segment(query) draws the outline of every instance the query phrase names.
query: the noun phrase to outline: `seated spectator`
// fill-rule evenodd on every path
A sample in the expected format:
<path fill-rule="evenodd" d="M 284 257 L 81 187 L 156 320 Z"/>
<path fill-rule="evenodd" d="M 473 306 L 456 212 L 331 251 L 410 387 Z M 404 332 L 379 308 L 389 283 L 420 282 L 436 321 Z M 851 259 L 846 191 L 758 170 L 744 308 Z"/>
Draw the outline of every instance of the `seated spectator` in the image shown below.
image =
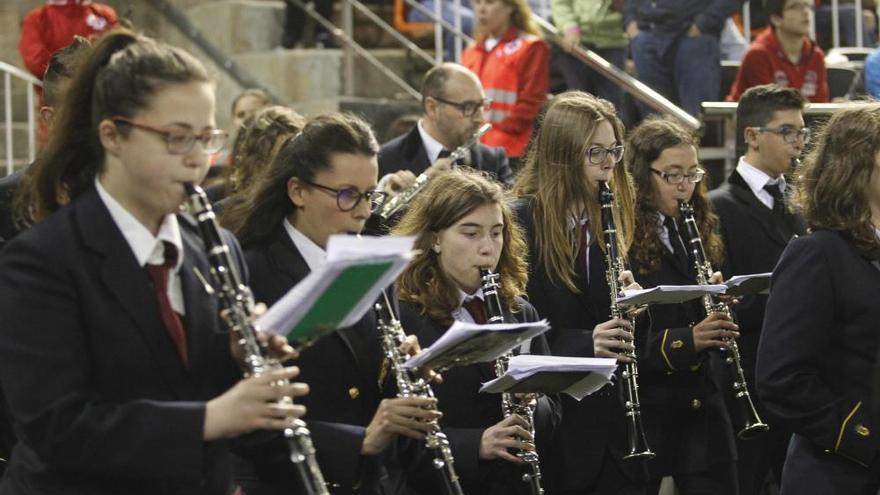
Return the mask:
<path fill-rule="evenodd" d="M 874 98 L 880 98 L 880 49 L 877 49 L 870 54 L 866 59 L 864 63 L 864 73 L 865 89 L 868 94 Z"/>
<path fill-rule="evenodd" d="M 574 47 L 580 44 L 596 53 L 619 68 L 623 68 L 626 58 L 626 49 L 628 41 L 623 29 L 623 16 L 613 3 L 603 0 L 552 0 L 554 23 L 563 37 L 562 50 L 554 59 L 554 64 L 563 75 L 567 89 L 585 91 L 610 101 L 618 108 L 622 107 L 623 91 L 617 84 L 583 63 L 570 54 Z"/>
<path fill-rule="evenodd" d="M 306 20 L 313 21 L 311 17 L 296 6 L 289 2 L 285 2 L 286 6 L 285 18 L 282 37 L 281 46 L 286 49 L 301 48 L 308 44 L 304 37 L 306 33 Z M 316 47 L 336 48 L 334 36 L 316 21 L 314 27 L 314 43 Z M 322 0 L 314 2 L 315 12 L 332 22 L 334 4 L 334 0 Z"/>
<path fill-rule="evenodd" d="M 738 101 L 744 91 L 754 86 L 772 83 L 797 89 L 808 99 L 813 102 L 826 102 L 830 99 L 823 51 L 813 41 L 809 39 L 811 0 L 765 0 L 765 10 L 769 17 L 770 25 L 752 44 L 744 57 L 735 81 L 727 98 L 728 101 Z"/>
<path fill-rule="evenodd" d="M 461 63 L 478 76 L 489 99 L 493 100 L 486 118 L 494 126 L 481 140 L 486 145 L 503 147 L 514 165 L 522 156 L 528 143 L 536 117 L 546 97 L 549 84 L 549 49 L 539 35 L 539 31 L 531 18 L 531 11 L 526 0 L 475 0 L 473 4 L 478 26 L 478 36 L 476 42 L 464 51 Z"/>
<path fill-rule="evenodd" d="M 668 0 L 661 2 L 646 0 L 626 0 L 624 14 L 627 33 L 632 41 L 630 47 L 638 79 L 680 106 L 684 110 L 692 115 L 699 115 L 701 102 L 718 100 L 721 86 L 721 57 L 719 36 L 728 18 L 739 10 L 740 0 Z M 645 104 L 636 103 L 643 115 L 653 111 Z"/>
<path fill-rule="evenodd" d="M 231 107 L 231 115 L 232 121 L 229 135 L 235 139 L 242 129 L 246 120 L 255 114 L 260 110 L 272 104 L 272 99 L 266 92 L 261 89 L 252 88 L 247 89 L 240 93 L 233 99 Z M 212 167 L 222 167 L 230 165 L 235 156 L 230 156 L 230 151 L 228 147 L 212 155 L 211 160 Z M 221 173 L 209 174 L 209 179 L 212 175 L 218 179 L 226 175 Z"/>

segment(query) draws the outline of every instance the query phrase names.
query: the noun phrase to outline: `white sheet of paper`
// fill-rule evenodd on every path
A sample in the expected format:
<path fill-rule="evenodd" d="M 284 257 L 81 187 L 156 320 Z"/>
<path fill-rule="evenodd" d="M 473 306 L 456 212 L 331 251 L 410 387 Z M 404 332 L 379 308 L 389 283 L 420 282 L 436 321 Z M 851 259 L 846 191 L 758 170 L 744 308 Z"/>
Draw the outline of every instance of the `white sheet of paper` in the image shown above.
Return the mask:
<path fill-rule="evenodd" d="M 649 289 L 631 290 L 624 291 L 624 296 L 617 299 L 618 304 L 625 305 L 666 304 L 675 304 L 688 301 L 709 294 L 713 295 L 722 294 L 726 291 L 727 287 L 720 284 L 718 285 L 660 285 Z"/>
<path fill-rule="evenodd" d="M 591 373 L 562 392 L 567 394 L 578 400 L 598 390 L 610 381 L 617 367 L 616 359 L 609 358 L 587 358 L 528 354 L 514 356 L 509 360 L 508 369 L 505 375 L 511 377 L 517 382 L 521 381 L 539 372 L 567 371 L 572 372 L 582 372 L 587 371 Z M 481 387 L 480 391 L 490 393 L 503 391 L 505 387 L 500 387 L 505 381 L 503 376 L 486 383 Z"/>
<path fill-rule="evenodd" d="M 549 324 L 545 319 L 537 322 L 492 324 L 479 324 L 457 321 L 433 344 L 417 355 L 410 358 L 403 364 L 404 368 L 415 368 L 429 362 L 436 356 L 479 333 L 487 331 L 501 331 L 521 329 L 517 334 L 511 334 L 511 338 L 500 343 L 479 356 L 477 362 L 484 362 L 492 361 L 525 341 L 541 334 L 550 329 Z"/>

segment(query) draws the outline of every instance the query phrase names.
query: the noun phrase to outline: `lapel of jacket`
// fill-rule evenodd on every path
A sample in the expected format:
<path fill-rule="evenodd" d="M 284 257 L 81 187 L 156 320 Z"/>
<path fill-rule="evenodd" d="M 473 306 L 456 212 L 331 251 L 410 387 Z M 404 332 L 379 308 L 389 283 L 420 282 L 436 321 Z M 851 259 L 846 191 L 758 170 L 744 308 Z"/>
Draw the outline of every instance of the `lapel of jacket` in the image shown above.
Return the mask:
<path fill-rule="evenodd" d="M 310 273 L 310 268 L 305 260 L 282 225 L 280 225 L 275 239 L 269 247 L 269 257 L 281 275 L 287 279 L 289 288 L 293 287 Z M 337 330 L 333 335 L 323 338 L 340 338 L 346 347 L 355 363 L 360 367 L 358 356 L 348 334 L 356 330 L 358 325 Z M 307 348 L 304 352 L 308 352 Z"/>
<path fill-rule="evenodd" d="M 211 284 L 210 273 L 211 268 L 205 258 L 203 241 L 183 226 L 188 220 L 178 215 L 184 247 L 184 258 L 179 272 L 186 311 L 186 327 L 189 356 L 189 370 L 197 370 L 211 368 L 207 361 L 207 356 L 213 347 L 216 337 L 214 333 L 214 324 L 216 320 L 219 308 L 216 304 L 216 298 L 208 293 L 200 277 Z M 237 266 L 230 269 L 237 270 Z"/>
<path fill-rule="evenodd" d="M 139 266 L 130 247 L 95 190 L 91 189 L 76 203 L 78 227 L 86 245 L 102 257 L 99 263 L 100 278 L 109 293 L 129 316 L 133 327 L 145 342 L 156 362 L 158 370 L 172 391 L 180 397 L 186 396 L 192 385 L 190 378 L 161 319 L 155 294 L 144 269 Z"/>
<path fill-rule="evenodd" d="M 771 212 L 752 192 L 748 185 L 738 172 L 733 171 L 728 179 L 730 190 L 735 197 L 746 206 L 747 213 L 767 232 L 767 237 L 774 242 L 783 246 L 787 244 L 791 236 L 786 236 L 781 230 L 779 225 L 775 225 Z"/>
<path fill-rule="evenodd" d="M 418 175 L 425 171 L 431 164 L 419 132 L 418 126 L 414 126 L 413 128 L 405 138 L 403 142 L 403 157 L 406 162 L 399 165 L 398 169 L 408 169 L 416 175 Z"/>

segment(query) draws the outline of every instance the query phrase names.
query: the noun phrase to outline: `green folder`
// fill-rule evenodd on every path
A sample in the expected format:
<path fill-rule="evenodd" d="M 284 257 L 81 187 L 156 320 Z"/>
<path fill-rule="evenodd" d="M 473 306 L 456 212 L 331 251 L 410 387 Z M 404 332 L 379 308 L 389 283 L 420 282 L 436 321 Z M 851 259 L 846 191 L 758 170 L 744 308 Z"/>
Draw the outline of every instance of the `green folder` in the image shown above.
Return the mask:
<path fill-rule="evenodd" d="M 364 294 L 370 290 L 393 265 L 390 260 L 347 267 L 342 270 L 331 284 L 318 297 L 297 325 L 287 333 L 288 341 L 297 343 L 308 342 L 336 330 L 340 324 L 361 300 Z"/>

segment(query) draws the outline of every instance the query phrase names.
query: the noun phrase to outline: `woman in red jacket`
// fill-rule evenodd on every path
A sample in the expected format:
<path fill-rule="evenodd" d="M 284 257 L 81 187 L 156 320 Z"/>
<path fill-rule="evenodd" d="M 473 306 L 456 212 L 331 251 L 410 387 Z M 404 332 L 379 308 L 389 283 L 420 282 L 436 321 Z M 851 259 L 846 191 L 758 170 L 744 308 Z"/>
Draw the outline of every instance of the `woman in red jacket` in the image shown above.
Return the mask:
<path fill-rule="evenodd" d="M 549 50 L 531 19 L 531 12 L 526 0 L 475 0 L 473 4 L 478 30 L 477 42 L 462 53 L 462 63 L 479 77 L 488 97 L 493 101 L 486 118 L 494 126 L 483 138 L 483 144 L 502 147 L 514 162 L 524 155 L 537 114 L 546 98 L 549 82 Z"/>

